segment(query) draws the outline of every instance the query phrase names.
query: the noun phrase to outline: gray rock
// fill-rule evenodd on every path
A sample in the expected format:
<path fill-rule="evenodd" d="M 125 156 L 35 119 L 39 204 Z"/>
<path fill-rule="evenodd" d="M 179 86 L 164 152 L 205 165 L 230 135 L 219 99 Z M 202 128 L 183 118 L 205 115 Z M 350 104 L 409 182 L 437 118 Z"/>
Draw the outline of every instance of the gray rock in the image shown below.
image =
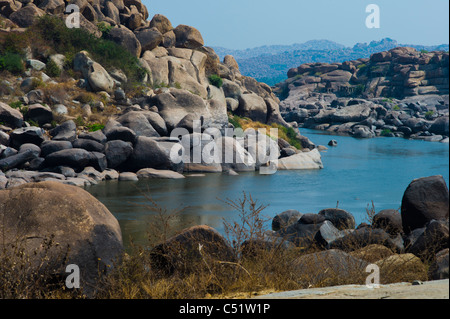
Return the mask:
<path fill-rule="evenodd" d="M 89 165 L 92 159 L 91 153 L 83 149 L 77 149 L 73 148 L 71 149 L 66 149 L 52 153 L 46 156 L 45 161 L 45 165 L 48 167 L 63 166 L 67 166 L 72 168 L 76 170 L 81 170 L 85 168 L 85 167 Z"/>
<path fill-rule="evenodd" d="M 35 153 L 31 150 L 27 150 L 23 152 L 13 155 L 3 159 L 0 159 L 0 170 L 6 171 L 17 167 L 20 167 L 27 162 L 35 158 L 36 158 Z"/>
<path fill-rule="evenodd" d="M 33 104 L 28 107 L 28 111 L 26 115 L 27 118 L 32 120 L 36 122 L 41 126 L 45 124 L 50 123 L 53 121 L 53 115 L 52 111 L 49 106 L 44 106 L 40 104 Z"/>
<path fill-rule="evenodd" d="M 449 195 L 446 183 L 442 176 L 438 175 L 416 179 L 411 182 L 405 191 L 402 199 L 401 212 L 403 230 L 407 233 L 416 228 L 420 228 L 432 220 L 447 219 L 449 215 Z"/>
<path fill-rule="evenodd" d="M 105 143 L 105 153 L 108 165 L 108 168 L 117 168 L 122 164 L 126 162 L 126 160 L 130 157 L 133 152 L 133 148 L 131 143 L 120 140 L 115 140 Z"/>
<path fill-rule="evenodd" d="M 384 230 L 391 235 L 396 235 L 403 232 L 402 221 L 401 215 L 399 211 L 392 209 L 385 209 L 377 213 L 373 218 L 373 228 L 380 228 Z"/>
<path fill-rule="evenodd" d="M 130 129 L 135 132 L 137 137 L 141 136 L 152 137 L 157 137 L 161 136 L 158 133 L 149 122 L 146 116 L 140 112 L 135 111 L 131 111 L 119 117 L 117 120 L 121 125 Z"/>
<path fill-rule="evenodd" d="M 0 102 L 0 121 L 9 126 L 13 128 L 17 128 L 22 127 L 22 126 L 24 122 L 22 113 L 18 110 L 12 108 L 8 105 L 2 102 Z"/>
<path fill-rule="evenodd" d="M 48 141 L 44 141 L 41 145 L 41 153 L 42 157 L 45 157 L 50 154 L 61 150 L 73 148 L 72 143 L 68 141 L 57 141 L 52 140 Z"/>
<path fill-rule="evenodd" d="M 91 152 L 100 152 L 100 153 L 104 152 L 105 146 L 102 144 L 93 140 L 87 139 L 78 138 L 72 143 L 73 147 L 73 148 L 77 148 L 84 149 Z"/>
<path fill-rule="evenodd" d="M 321 215 L 327 220 L 331 221 L 334 226 L 338 229 L 340 230 L 349 229 L 354 229 L 355 227 L 355 220 L 352 214 L 344 210 L 335 208 L 330 208 L 326 209 L 322 209 L 318 214 Z"/>
<path fill-rule="evenodd" d="M 132 156 L 127 164 L 133 172 L 145 168 L 151 168 L 169 170 L 175 171 L 181 173 L 183 172 L 183 162 L 181 156 L 182 146 L 177 142 L 159 142 L 155 139 L 149 137 L 141 136 L 137 137 Z M 178 158 L 171 158 L 171 152 L 174 154 L 178 154 Z M 177 160 L 179 162 L 174 162 L 173 160 Z"/>
<path fill-rule="evenodd" d="M 17 149 L 23 144 L 27 143 L 31 143 L 40 146 L 42 142 L 46 140 L 43 129 L 36 127 L 25 127 L 23 128 L 16 129 L 10 133 L 10 145 Z"/>
<path fill-rule="evenodd" d="M 275 231 L 279 231 L 280 229 L 285 228 L 293 224 L 297 223 L 300 218 L 301 218 L 303 214 L 296 210 L 287 210 L 275 216 L 272 221 L 272 230 Z"/>
<path fill-rule="evenodd" d="M 57 141 L 68 141 L 73 142 L 76 138 L 76 125 L 74 121 L 70 120 L 69 120 L 49 131 L 49 133 L 52 137 L 52 140 Z"/>

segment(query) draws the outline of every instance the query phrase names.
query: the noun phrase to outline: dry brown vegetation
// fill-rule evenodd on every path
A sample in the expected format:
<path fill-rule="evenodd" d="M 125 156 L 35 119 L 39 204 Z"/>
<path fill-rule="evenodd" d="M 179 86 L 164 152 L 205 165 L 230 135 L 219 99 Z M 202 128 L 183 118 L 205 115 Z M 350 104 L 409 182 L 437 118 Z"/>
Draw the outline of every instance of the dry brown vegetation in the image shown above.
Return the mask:
<path fill-rule="evenodd" d="M 224 239 L 236 256 L 233 260 L 224 260 L 213 258 L 205 248 L 210 243 L 203 243 L 202 247 L 192 246 L 197 259 L 178 259 L 176 264 L 185 263 L 187 271 L 176 271 L 169 274 L 157 269 L 151 257 L 152 248 L 159 244 L 165 243 L 183 230 L 174 228 L 182 213 L 182 209 L 172 211 L 162 208 L 149 197 L 147 206 L 149 210 L 154 212 L 154 219 L 149 226 L 149 243 L 146 247 L 133 244 L 120 263 L 116 264 L 108 276 L 104 276 L 98 286 L 93 298 L 106 299 L 148 299 L 249 298 L 262 293 L 347 284 L 364 284 L 368 274 L 364 269 L 368 262 L 376 262 L 380 267 L 382 284 L 419 279 L 426 280 L 427 268 L 418 258 L 410 254 L 397 255 L 386 247 L 373 245 L 348 247 L 351 254 L 334 256 L 332 251 L 322 250 L 318 247 L 310 247 L 306 250 L 295 247 L 286 247 L 281 239 L 268 236 L 266 218 L 262 215 L 266 206 L 258 204 L 251 196 L 244 194 L 242 199 L 223 201 L 239 213 L 239 220 L 231 221 L 224 220 L 225 235 Z M 81 291 L 71 291 L 60 285 L 55 285 L 54 278 L 42 270 L 42 266 L 31 265 L 23 249 L 18 246 L 10 247 L 4 246 L 0 256 L 0 298 L 85 298 Z M 11 259 L 11 250 L 12 254 L 20 258 Z M 183 254 L 184 245 L 178 253 Z M 45 243 L 51 246 L 52 241 Z"/>

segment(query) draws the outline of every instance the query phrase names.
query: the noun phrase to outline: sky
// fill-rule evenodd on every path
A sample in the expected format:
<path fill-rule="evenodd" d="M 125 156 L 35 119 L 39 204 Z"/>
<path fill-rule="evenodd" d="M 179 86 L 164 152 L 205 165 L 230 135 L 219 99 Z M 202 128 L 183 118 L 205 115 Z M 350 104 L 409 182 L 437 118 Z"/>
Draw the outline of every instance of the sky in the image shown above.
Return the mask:
<path fill-rule="evenodd" d="M 436 45 L 449 43 L 449 0 L 283 0 L 143 0 L 149 11 L 150 19 L 157 13 L 165 15 L 175 27 L 180 24 L 193 26 L 200 31 L 207 46 L 219 46 L 231 49 L 244 49 L 267 45 L 303 43 L 309 40 L 324 39 L 334 41 L 347 46 L 352 46 L 359 42 L 368 42 L 388 37 L 396 40 L 402 44 Z M 380 11 L 380 28 L 366 28 L 366 18 L 372 13 L 366 13 L 366 7 L 370 4 L 376 4 Z"/>

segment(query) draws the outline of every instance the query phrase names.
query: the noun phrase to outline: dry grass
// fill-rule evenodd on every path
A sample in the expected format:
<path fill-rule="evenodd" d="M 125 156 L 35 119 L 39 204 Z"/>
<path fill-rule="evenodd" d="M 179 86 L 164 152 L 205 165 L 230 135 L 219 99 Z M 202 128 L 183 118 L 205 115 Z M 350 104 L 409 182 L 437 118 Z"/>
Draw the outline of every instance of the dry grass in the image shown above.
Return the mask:
<path fill-rule="evenodd" d="M 380 267 L 382 284 L 416 279 L 425 280 L 427 267 L 414 255 L 397 255 L 383 249 L 369 246 L 361 247 L 354 243 L 347 250 L 355 252 L 336 258 L 329 259 L 331 252 L 315 247 L 311 250 L 284 246 L 283 239 L 268 236 L 267 223 L 263 213 L 266 206 L 258 204 L 251 196 L 244 193 L 241 199 L 222 201 L 238 212 L 238 220 L 230 221 L 224 220 L 225 235 L 224 239 L 236 256 L 235 260 L 211 258 L 208 251 L 199 247 L 196 254 L 201 257 L 194 262 L 183 257 L 178 260 L 178 266 L 182 263 L 187 263 L 188 272 L 173 272 L 169 274 L 160 271 L 152 261 L 151 252 L 154 247 L 167 241 L 183 229 L 174 227 L 181 218 L 182 209 L 170 210 L 161 207 L 148 196 L 145 206 L 154 213 L 154 218 L 149 225 L 148 234 L 148 245 L 136 245 L 132 243 L 129 250 L 107 276 L 102 277 L 92 298 L 105 299 L 191 299 L 214 298 L 247 298 L 264 293 L 347 284 L 365 284 L 364 279 L 368 276 L 363 267 L 368 262 L 376 262 Z M 52 272 L 42 272 L 42 266 L 30 272 L 31 267 L 25 253 L 17 247 L 0 252 L 0 297 L 13 298 L 63 298 L 84 297 L 80 291 L 72 292 L 62 286 L 53 284 L 44 276 Z M 40 281 L 30 274 L 45 274 Z M 20 258 L 11 259 L 11 252 Z M 217 243 L 203 243 L 204 247 Z M 181 245 L 180 250 L 188 247 Z"/>

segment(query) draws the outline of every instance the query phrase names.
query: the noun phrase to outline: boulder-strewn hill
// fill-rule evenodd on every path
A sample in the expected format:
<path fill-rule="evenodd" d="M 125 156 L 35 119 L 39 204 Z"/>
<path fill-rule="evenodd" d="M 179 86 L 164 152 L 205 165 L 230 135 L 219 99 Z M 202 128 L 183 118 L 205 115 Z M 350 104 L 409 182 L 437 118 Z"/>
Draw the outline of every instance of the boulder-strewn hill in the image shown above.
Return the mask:
<path fill-rule="evenodd" d="M 275 159 L 293 156 L 289 161 L 298 163 L 316 146 L 295 131 L 284 121 L 279 112 L 279 100 L 268 85 L 241 74 L 237 62 L 229 55 L 220 60 L 214 50 L 206 46 L 199 30 L 187 25 L 173 26 L 167 17 L 157 14 L 150 19 L 149 11 L 140 0 L 44 0 L 26 1 L 0 0 L 0 170 L 0 187 L 11 187 L 26 182 L 50 178 L 77 185 L 92 181 L 92 177 L 103 178 L 112 169 L 121 173 L 136 172 L 142 169 L 169 170 L 179 172 L 221 172 L 257 170 Z M 218 131 L 224 135 L 225 130 L 245 122 L 245 126 L 278 128 L 285 134 L 275 141 L 263 134 L 256 133 L 238 138 L 226 136 L 211 138 Z M 198 163 L 192 163 L 193 142 L 200 138 L 202 148 L 215 143 L 219 151 Z M 68 17 L 65 9 L 67 4 L 76 4 L 80 9 L 80 28 L 67 28 L 65 22 Z M 311 155 L 316 163 L 321 160 L 316 149 Z M 179 136 L 189 136 L 186 143 L 180 144 Z M 233 163 L 224 162 L 230 159 L 226 152 L 231 152 Z M 25 169 L 33 172 L 16 172 L 15 169 Z M 170 136 L 174 129 L 179 129 L 175 137 Z M 176 153 L 183 158 L 174 160 Z M 195 131 L 196 122 L 201 126 Z"/>
<path fill-rule="evenodd" d="M 242 74 L 253 77 L 259 81 L 272 85 L 286 80 L 286 74 L 288 70 L 302 64 L 318 62 L 327 63 L 341 62 L 363 58 L 369 58 L 371 54 L 378 52 L 387 51 L 394 48 L 402 46 L 412 47 L 424 51 L 449 51 L 449 45 L 428 46 L 399 44 L 397 41 L 387 38 L 377 41 L 373 41 L 369 43 L 358 43 L 352 47 L 348 47 L 331 41 L 323 40 L 314 40 L 301 44 L 296 44 L 289 46 L 265 46 L 252 49 L 242 50 L 230 50 L 222 48 L 214 48 L 220 57 L 231 53 L 236 59 L 239 64 Z"/>
<path fill-rule="evenodd" d="M 404 136 L 434 141 L 444 140 L 448 142 L 448 135 L 449 53 L 440 51 L 422 52 L 410 47 L 400 47 L 372 54 L 370 58 L 366 58 L 338 63 L 308 63 L 289 70 L 287 80 L 278 84 L 274 90 L 282 100 L 280 107 L 283 117 L 289 122 L 293 121 L 304 127 L 323 129 L 331 132 L 352 134 L 357 137 L 373 137 L 377 135 L 394 136 Z"/>

